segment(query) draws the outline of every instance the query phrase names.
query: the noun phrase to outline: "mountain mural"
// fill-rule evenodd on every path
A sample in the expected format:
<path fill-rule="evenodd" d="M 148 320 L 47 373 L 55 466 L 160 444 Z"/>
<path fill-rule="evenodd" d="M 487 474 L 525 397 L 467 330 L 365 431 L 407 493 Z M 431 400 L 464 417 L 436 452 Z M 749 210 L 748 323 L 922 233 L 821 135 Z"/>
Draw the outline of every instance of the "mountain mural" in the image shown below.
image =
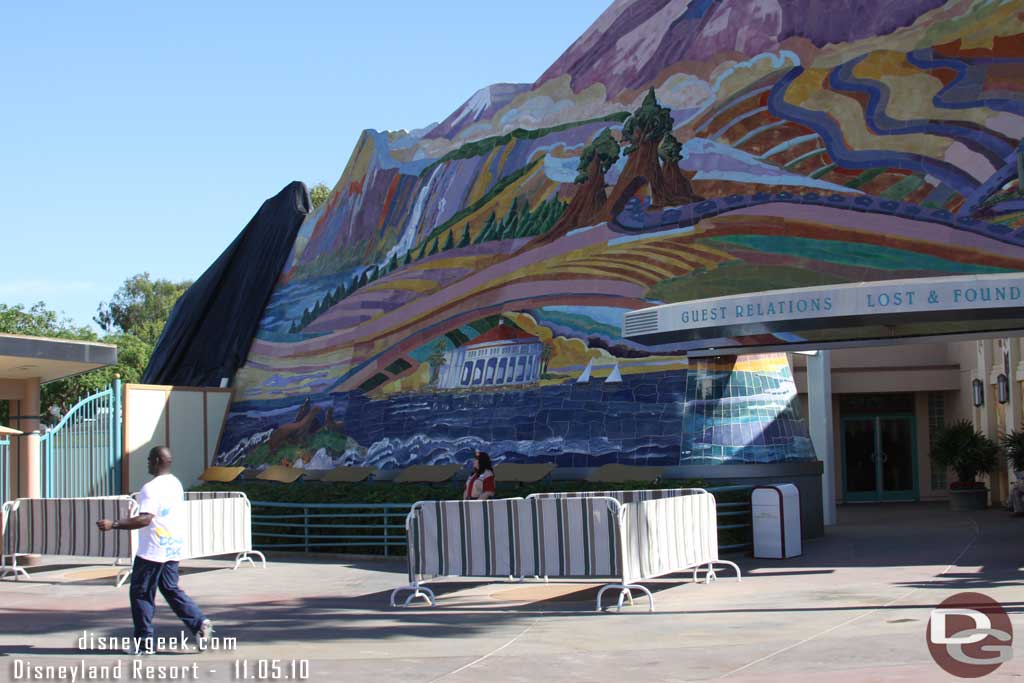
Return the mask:
<path fill-rule="evenodd" d="M 400 465 L 460 461 L 477 446 L 502 459 L 552 461 L 581 466 L 617 461 L 667 464 L 786 461 L 813 458 L 784 355 L 752 356 L 727 368 L 688 364 L 685 344 L 646 347 L 621 337 L 622 313 L 656 304 L 758 290 L 875 280 L 1024 269 L 1024 197 L 1019 178 L 1024 161 L 1024 3 L 959 0 L 813 2 L 809 0 L 617 0 L 534 83 L 484 86 L 440 123 L 409 131 L 364 131 L 327 201 L 306 217 L 243 366 L 232 381 L 236 394 L 218 456 L 221 463 Z M 693 393 L 697 377 L 731 397 L 727 413 L 702 408 L 715 396 Z M 741 346 L 745 339 L 722 339 L 715 346 Z"/>

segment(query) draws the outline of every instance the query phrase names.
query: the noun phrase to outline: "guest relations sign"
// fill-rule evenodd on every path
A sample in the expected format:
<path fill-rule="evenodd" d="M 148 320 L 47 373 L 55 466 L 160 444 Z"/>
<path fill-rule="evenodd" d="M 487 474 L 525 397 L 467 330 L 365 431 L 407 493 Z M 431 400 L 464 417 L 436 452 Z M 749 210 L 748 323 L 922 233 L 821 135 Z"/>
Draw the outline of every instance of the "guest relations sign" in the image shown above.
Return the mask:
<path fill-rule="evenodd" d="M 835 327 L 852 324 L 865 325 L 921 320 L 957 320 L 994 314 L 998 310 L 1019 310 L 1024 318 L 1024 273 L 907 279 L 806 288 L 776 290 L 669 304 L 627 313 L 623 325 L 624 335 L 629 338 L 666 337 L 682 340 L 735 335 Z"/>

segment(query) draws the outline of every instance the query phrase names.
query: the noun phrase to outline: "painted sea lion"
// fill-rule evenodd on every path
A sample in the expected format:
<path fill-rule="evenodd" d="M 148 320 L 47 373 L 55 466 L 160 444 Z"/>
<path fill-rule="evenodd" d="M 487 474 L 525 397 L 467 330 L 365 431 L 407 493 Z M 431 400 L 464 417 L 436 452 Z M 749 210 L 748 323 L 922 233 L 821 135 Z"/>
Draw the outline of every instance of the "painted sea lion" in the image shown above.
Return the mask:
<path fill-rule="evenodd" d="M 276 453 L 279 448 L 289 441 L 293 441 L 312 434 L 322 427 L 324 417 L 323 412 L 318 406 L 314 406 L 305 413 L 301 419 L 281 425 L 272 432 L 269 438 L 270 453 Z M 301 414 L 306 405 L 299 409 Z"/>

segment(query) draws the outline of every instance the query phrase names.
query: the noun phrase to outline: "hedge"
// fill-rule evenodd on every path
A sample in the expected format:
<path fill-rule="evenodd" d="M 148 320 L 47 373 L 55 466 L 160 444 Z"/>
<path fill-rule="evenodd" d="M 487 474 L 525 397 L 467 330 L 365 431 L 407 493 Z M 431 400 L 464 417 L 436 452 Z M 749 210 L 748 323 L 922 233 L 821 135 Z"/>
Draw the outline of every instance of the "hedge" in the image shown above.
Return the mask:
<path fill-rule="evenodd" d="M 205 483 L 192 489 L 196 491 L 243 491 L 253 503 L 255 514 L 296 514 L 279 508 L 260 508 L 259 502 L 378 504 L 383 503 L 410 504 L 422 500 L 454 500 L 462 497 L 463 481 L 440 485 L 418 484 L 400 484 L 388 482 L 340 483 L 302 481 L 291 484 L 253 480 L 241 480 L 229 483 Z M 707 486 L 701 479 L 667 480 L 652 484 L 648 482 L 632 482 L 613 484 L 576 481 L 546 481 L 529 485 L 498 484 L 498 497 L 524 497 L 532 493 L 567 491 L 632 490 L 652 488 L 682 488 Z M 383 555 L 383 547 L 372 541 L 365 545 L 354 544 L 350 539 L 347 545 L 316 545 L 312 551 Z M 285 543 L 286 539 L 262 537 L 260 533 L 301 534 L 301 528 L 258 526 L 253 532 L 255 546 L 262 549 L 273 549 L 274 543 Z M 341 517 L 322 517 L 310 521 L 321 525 L 350 524 L 383 525 L 384 519 L 383 515 L 356 519 Z M 307 532 L 310 540 L 320 535 L 350 534 L 359 536 L 381 534 L 381 529 L 350 529 L 310 528 Z M 749 529 L 729 529 L 718 532 L 720 545 L 747 543 L 750 539 Z M 719 502 L 742 501 L 748 498 L 747 491 L 734 491 L 715 495 Z M 405 555 L 405 548 L 392 546 L 388 553 L 394 555 Z M 388 521 L 391 525 L 402 523 L 393 514 Z M 725 524 L 737 523 L 741 518 L 726 518 Z M 401 531 L 392 528 L 391 533 L 403 535 Z"/>

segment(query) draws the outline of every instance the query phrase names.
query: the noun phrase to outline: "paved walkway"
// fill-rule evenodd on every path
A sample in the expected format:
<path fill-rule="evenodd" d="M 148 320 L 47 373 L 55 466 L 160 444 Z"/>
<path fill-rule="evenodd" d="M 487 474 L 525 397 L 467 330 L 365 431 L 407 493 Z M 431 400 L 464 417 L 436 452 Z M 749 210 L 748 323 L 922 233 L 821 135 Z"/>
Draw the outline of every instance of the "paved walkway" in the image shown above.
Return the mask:
<path fill-rule="evenodd" d="M 199 681 L 232 680 L 243 659 L 257 675 L 261 658 L 284 661 L 309 659 L 310 681 L 518 681 L 559 680 L 678 681 L 724 679 L 732 681 L 935 681 L 952 680 L 932 662 L 924 642 L 929 610 L 954 592 L 981 591 L 1004 604 L 1017 631 L 1016 658 L 984 680 L 1024 680 L 1024 520 L 998 510 L 954 515 L 940 505 L 896 505 L 844 507 L 838 525 L 822 539 L 807 543 L 803 557 L 781 562 L 735 557 L 745 571 L 743 583 L 725 579 L 709 586 L 692 584 L 688 576 L 650 582 L 658 611 L 649 615 L 643 600 L 619 614 L 593 612 L 593 584 L 438 582 L 439 607 L 387 608 L 388 591 L 404 579 L 400 562 L 273 561 L 267 571 L 244 568 L 234 572 L 222 561 L 187 562 L 182 583 L 216 623 L 219 635 L 237 637 L 239 647 L 234 652 L 164 653 L 142 660 L 149 667 L 180 667 L 190 681 L 195 663 Z M 133 680 L 132 660 L 124 655 L 80 650 L 75 643 L 85 630 L 97 636 L 131 635 L 126 589 L 112 588 L 109 569 L 69 562 L 49 562 L 26 581 L 0 583 L 0 681 L 14 680 L 16 659 L 36 665 L 113 665 L 123 660 L 123 680 Z M 178 633 L 179 623 L 161 601 L 156 625 L 164 636 Z"/>

